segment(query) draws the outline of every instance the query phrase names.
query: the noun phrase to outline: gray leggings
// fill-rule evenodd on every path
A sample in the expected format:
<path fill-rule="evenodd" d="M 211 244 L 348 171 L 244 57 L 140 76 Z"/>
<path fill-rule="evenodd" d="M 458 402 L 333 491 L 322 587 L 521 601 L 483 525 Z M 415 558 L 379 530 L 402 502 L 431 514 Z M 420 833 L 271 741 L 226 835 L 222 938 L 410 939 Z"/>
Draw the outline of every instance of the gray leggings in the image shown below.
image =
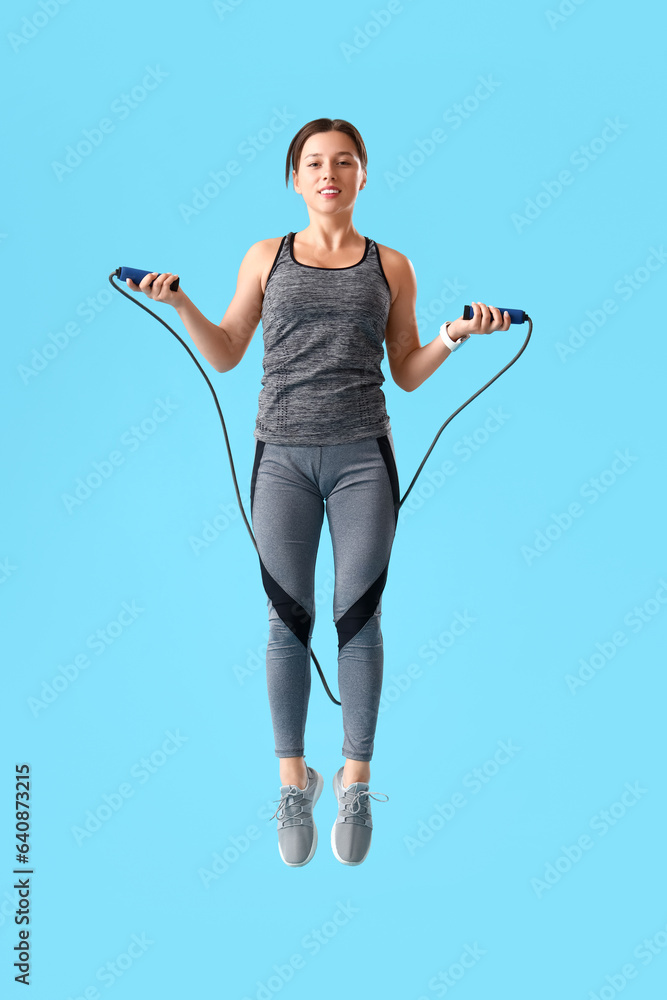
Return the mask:
<path fill-rule="evenodd" d="M 257 440 L 251 483 L 251 516 L 269 614 L 269 635 L 266 660 L 268 692 L 277 757 L 303 756 L 306 719 L 311 684 L 310 649 L 315 616 L 314 595 L 315 564 L 325 507 L 333 546 L 335 580 L 333 610 L 338 637 L 338 683 L 343 719 L 343 757 L 366 761 L 372 759 L 383 672 L 383 645 L 380 625 L 381 602 L 397 522 L 400 498 L 392 431 L 384 435 L 344 444 L 316 446 L 279 445 Z"/>

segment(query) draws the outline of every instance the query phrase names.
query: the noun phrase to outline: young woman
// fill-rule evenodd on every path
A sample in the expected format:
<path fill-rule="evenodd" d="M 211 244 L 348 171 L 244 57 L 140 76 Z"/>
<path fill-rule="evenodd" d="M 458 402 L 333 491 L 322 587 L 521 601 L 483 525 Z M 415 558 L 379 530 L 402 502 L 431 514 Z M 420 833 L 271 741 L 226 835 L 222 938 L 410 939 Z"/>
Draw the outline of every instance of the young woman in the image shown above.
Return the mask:
<path fill-rule="evenodd" d="M 421 347 L 415 317 L 416 281 L 411 261 L 397 251 L 360 235 L 351 220 L 357 196 L 367 182 L 367 152 L 358 130 L 346 120 L 322 118 L 306 123 L 293 138 L 287 154 L 286 184 L 291 171 L 295 191 L 303 196 L 310 222 L 303 231 L 253 243 L 241 262 L 235 294 L 219 326 L 206 319 L 181 289 L 170 292 L 175 273 L 147 274 L 139 286 L 128 279 L 129 288 L 144 291 L 151 299 L 173 305 L 198 349 L 219 373 L 229 371 L 241 362 L 261 318 L 265 351 L 255 431 L 255 456 L 251 479 L 251 516 L 270 622 L 266 661 L 268 691 L 282 793 L 277 808 L 279 852 L 286 865 L 302 866 L 312 859 L 318 841 L 312 810 L 323 789 L 323 776 L 305 763 L 304 738 L 310 687 L 310 645 L 315 617 L 314 594 L 315 563 L 325 508 L 333 545 L 335 580 L 333 609 L 338 638 L 338 681 L 343 719 L 343 763 L 332 780 L 339 810 L 330 835 L 334 855 L 342 864 L 359 865 L 369 853 L 372 829 L 369 782 L 383 671 L 381 604 L 397 520 L 400 497 L 393 439 L 383 391 L 381 363 L 385 341 L 392 379 L 407 393 L 417 388 L 440 366 L 463 338 L 510 328 L 509 316 L 483 303 L 473 303 L 473 319 L 447 322 L 433 341 Z"/>

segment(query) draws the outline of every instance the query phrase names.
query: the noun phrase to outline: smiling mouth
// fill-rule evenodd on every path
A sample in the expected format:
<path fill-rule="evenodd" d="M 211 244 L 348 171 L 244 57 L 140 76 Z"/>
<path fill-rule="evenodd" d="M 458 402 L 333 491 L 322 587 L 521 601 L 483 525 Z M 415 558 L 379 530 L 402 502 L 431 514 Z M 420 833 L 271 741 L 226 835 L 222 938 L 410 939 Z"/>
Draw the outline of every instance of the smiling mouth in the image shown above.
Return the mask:
<path fill-rule="evenodd" d="M 340 190 L 330 190 L 325 189 L 319 192 L 321 196 L 326 197 L 333 197 L 337 196 L 340 192 Z"/>

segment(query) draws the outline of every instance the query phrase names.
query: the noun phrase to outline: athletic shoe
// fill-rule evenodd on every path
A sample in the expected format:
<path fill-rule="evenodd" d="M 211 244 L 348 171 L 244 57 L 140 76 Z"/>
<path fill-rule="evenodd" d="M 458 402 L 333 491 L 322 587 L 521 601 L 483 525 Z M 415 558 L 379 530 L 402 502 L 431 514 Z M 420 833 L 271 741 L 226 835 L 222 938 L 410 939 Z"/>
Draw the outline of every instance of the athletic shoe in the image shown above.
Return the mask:
<path fill-rule="evenodd" d="M 375 798 L 379 801 L 388 801 L 388 796 L 383 793 L 370 793 L 368 782 L 354 782 L 346 787 L 342 785 L 343 765 L 333 778 L 333 787 L 339 804 L 338 815 L 331 832 L 331 846 L 337 860 L 346 865 L 358 865 L 364 861 L 370 849 L 372 830 L 372 823 L 370 797 Z M 385 799 L 377 799 L 377 795 L 382 795 Z"/>
<path fill-rule="evenodd" d="M 312 812 L 323 788 L 323 776 L 307 765 L 308 783 L 305 789 L 301 789 L 295 784 L 281 785 L 281 796 L 278 807 L 271 819 L 276 817 L 278 821 L 278 838 L 280 855 L 285 864 L 295 867 L 306 865 L 314 855 L 317 844 L 317 829 L 314 822 Z"/>

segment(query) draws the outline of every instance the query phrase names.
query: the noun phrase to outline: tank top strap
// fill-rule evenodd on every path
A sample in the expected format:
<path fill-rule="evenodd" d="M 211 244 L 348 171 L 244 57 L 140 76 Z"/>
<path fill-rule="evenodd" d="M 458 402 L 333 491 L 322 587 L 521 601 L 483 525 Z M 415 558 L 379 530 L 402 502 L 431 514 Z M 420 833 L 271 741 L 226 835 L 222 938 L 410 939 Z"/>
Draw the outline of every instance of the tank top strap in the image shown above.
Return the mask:
<path fill-rule="evenodd" d="M 290 233 L 282 237 L 281 242 L 274 258 L 269 274 L 267 278 L 266 287 L 271 279 L 277 267 L 282 263 L 290 262 L 289 243 Z"/>

